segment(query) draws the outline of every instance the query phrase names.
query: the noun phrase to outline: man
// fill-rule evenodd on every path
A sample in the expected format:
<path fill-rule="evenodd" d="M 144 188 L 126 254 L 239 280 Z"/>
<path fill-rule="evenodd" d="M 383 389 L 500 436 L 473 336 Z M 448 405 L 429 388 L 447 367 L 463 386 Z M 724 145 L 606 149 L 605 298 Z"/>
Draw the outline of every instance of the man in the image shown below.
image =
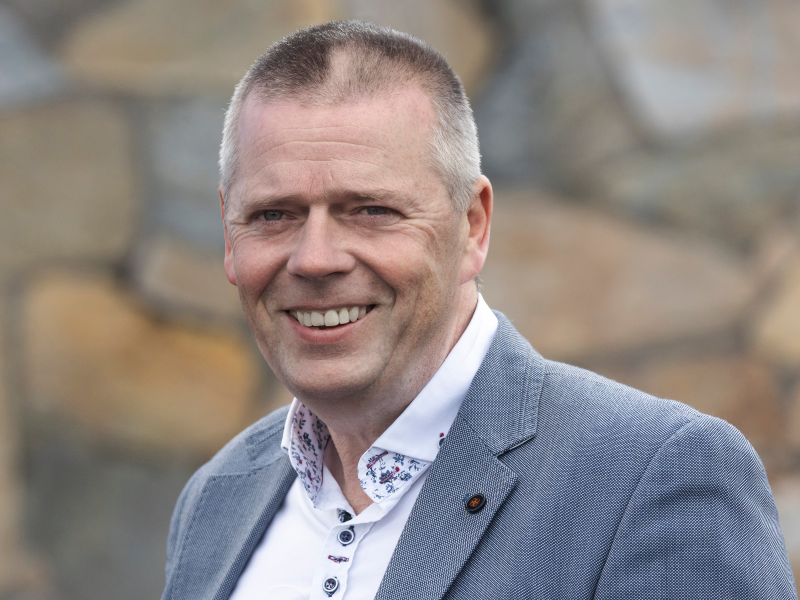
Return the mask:
<path fill-rule="evenodd" d="M 547 361 L 534 352 L 503 315 L 488 310 L 475 282 L 487 255 L 493 198 L 490 183 L 480 172 L 475 126 L 462 86 L 441 56 L 413 38 L 369 24 L 331 23 L 297 32 L 270 48 L 240 81 L 227 113 L 221 153 L 221 202 L 226 244 L 225 266 L 264 358 L 296 399 L 239 435 L 191 478 L 177 504 L 169 537 L 165 599 L 542 598 L 797 598 L 767 478 L 755 452 L 733 427 L 677 403 L 657 399 L 579 369 Z"/>

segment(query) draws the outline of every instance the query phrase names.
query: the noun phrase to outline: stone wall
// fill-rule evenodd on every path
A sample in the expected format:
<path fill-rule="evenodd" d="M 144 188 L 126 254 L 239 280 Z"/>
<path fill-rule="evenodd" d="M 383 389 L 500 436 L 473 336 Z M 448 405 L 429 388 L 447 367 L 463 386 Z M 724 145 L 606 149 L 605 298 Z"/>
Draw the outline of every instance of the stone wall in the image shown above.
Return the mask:
<path fill-rule="evenodd" d="M 260 357 L 243 321 L 237 295 L 223 274 L 215 163 L 223 112 L 235 82 L 266 45 L 298 27 L 333 18 L 365 18 L 416 34 L 442 51 L 462 77 L 476 109 L 485 169 L 496 185 L 497 201 L 490 256 L 482 277 L 483 293 L 492 307 L 503 310 L 543 355 L 587 367 L 660 396 L 677 399 L 736 424 L 758 449 L 774 486 L 789 550 L 800 568 L 800 156 L 800 80 L 798 76 L 800 13 L 792 0 L 732 4 L 721 0 L 411 0 L 400 3 L 386 0 L 0 0 L 0 235 L 0 598 L 55 600 L 137 599 L 160 596 L 167 526 L 174 501 L 191 472 L 241 428 L 291 399 Z"/>

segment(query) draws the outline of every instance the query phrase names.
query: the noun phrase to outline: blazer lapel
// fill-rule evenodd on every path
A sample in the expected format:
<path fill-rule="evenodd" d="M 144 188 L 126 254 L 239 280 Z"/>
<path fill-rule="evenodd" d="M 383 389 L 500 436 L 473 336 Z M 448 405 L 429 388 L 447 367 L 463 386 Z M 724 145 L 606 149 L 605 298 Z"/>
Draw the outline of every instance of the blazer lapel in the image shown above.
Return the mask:
<path fill-rule="evenodd" d="M 464 566 L 496 514 L 516 484 L 517 475 L 497 457 L 531 439 L 536 433 L 539 400 L 543 382 L 544 362 L 501 313 L 496 313 L 499 321 L 497 334 L 465 398 L 458 415 L 433 465 L 402 533 L 376 596 L 376 600 L 440 600 Z M 466 501 L 475 494 L 485 495 L 486 503 L 482 510 L 472 513 L 466 510 Z"/>
<path fill-rule="evenodd" d="M 183 543 L 180 561 L 176 568 L 171 600 L 227 600 L 241 572 L 293 482 L 295 473 L 285 454 L 269 464 L 244 473 L 220 475 L 209 478 L 200 495 Z"/>
<path fill-rule="evenodd" d="M 494 516 L 516 483 L 517 476 L 497 459 L 470 429 L 462 418 L 454 424 L 442 449 L 430 472 L 398 543 L 376 596 L 376 600 L 440 600 L 470 556 Z M 467 499 L 478 493 L 485 495 L 486 503 L 483 509 L 475 513 L 468 512 L 465 506 Z"/>

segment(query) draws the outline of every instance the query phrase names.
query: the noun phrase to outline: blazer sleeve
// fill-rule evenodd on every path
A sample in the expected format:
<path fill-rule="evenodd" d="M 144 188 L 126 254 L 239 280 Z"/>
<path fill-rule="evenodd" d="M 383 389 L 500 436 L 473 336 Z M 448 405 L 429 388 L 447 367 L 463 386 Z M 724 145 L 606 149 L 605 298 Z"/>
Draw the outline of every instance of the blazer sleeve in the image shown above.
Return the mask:
<path fill-rule="evenodd" d="M 767 600 L 798 599 L 778 520 L 778 515 L 764 469 L 755 451 L 739 431 L 722 420 L 702 415 L 684 426 L 662 445 L 645 470 L 619 524 L 595 591 L 595 600 L 646 599 L 760 599 Z"/>

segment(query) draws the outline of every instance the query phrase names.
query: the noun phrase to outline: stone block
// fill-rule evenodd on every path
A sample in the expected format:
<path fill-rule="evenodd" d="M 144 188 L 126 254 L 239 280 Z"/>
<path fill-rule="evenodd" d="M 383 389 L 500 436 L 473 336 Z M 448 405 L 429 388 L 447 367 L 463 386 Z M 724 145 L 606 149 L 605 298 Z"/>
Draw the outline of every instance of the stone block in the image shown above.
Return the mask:
<path fill-rule="evenodd" d="M 58 65 L 45 54 L 26 30 L 21 20 L 9 8 L 0 6 L 0 109 L 5 109 L 52 96 L 64 90 L 65 84 L 64 75 Z"/>
<path fill-rule="evenodd" d="M 8 391 L 6 375 L 10 367 L 5 360 L 5 344 L 0 342 L 0 598 L 12 591 L 17 591 L 24 583 L 21 579 L 25 561 L 21 528 L 22 520 L 22 487 L 18 471 L 18 463 L 20 456 L 18 446 L 19 438 L 18 434 L 19 430 L 15 412 L 12 408 Z M 0 332 L 4 331 L 4 306 L 0 305 Z"/>
<path fill-rule="evenodd" d="M 481 276 L 485 287 L 484 294 L 491 307 L 505 312 L 528 339 L 546 357 L 564 359 L 629 351 L 647 346 L 706 335 L 733 327 L 751 302 L 757 289 L 751 269 L 733 254 L 706 241 L 613 218 L 587 208 L 554 201 L 532 193 L 498 193 L 492 227 L 492 240 L 487 263 Z"/>
<path fill-rule="evenodd" d="M 462 81 L 469 95 L 474 97 L 484 81 L 494 57 L 497 43 L 490 20 L 478 11 L 478 3 L 470 0 L 407 0 L 401 3 L 390 0 L 342 0 L 343 8 L 347 18 L 372 22 L 411 34 L 423 40 L 443 54 Z"/>
<path fill-rule="evenodd" d="M 800 137 L 790 129 L 785 132 L 763 131 L 733 136 L 718 143 L 679 150 L 652 150 L 624 153 L 583 172 L 584 181 L 603 200 L 616 208 L 647 217 L 696 228 L 739 242 L 750 243 L 792 211 L 800 184 L 800 172 L 796 167 L 800 159 Z"/>
<path fill-rule="evenodd" d="M 791 221 L 777 224 L 769 229 L 757 242 L 754 249 L 754 253 L 761 279 L 765 286 L 769 286 L 782 278 L 787 267 L 794 261 L 795 257 L 800 257 L 800 228 L 792 227 Z"/>
<path fill-rule="evenodd" d="M 475 103 L 475 113 L 481 140 L 484 170 L 496 183 L 531 183 L 580 192 L 585 192 L 586 177 L 596 166 L 637 146 L 638 139 L 620 103 L 595 44 L 586 30 L 581 12 L 574 2 L 524 1 L 501 3 L 499 9 L 508 48 L 503 61 L 492 75 Z"/>
<path fill-rule="evenodd" d="M 66 29 L 78 18 L 106 3 L 114 2 L 118 0 L 5 0 L 6 3 L 12 6 L 23 15 L 41 40 L 48 46 L 60 39 Z"/>
<path fill-rule="evenodd" d="M 784 449 L 786 439 L 780 389 L 775 374 L 770 367 L 756 358 L 728 353 L 714 353 L 651 359 L 633 369 L 609 374 L 613 378 L 658 397 L 673 399 L 687 404 L 704 413 L 724 419 L 739 429 L 757 450 L 769 468 L 775 465 Z"/>
<path fill-rule="evenodd" d="M 124 114 L 112 105 L 92 102 L 57 104 L 0 114 L 0 203 L 5 215 L 0 221 L 0 268 L 27 265 L 38 261 L 58 259 L 115 259 L 121 257 L 128 247 L 137 220 L 138 202 L 134 177 L 130 128 Z"/>
<path fill-rule="evenodd" d="M 761 308 L 752 328 L 752 338 L 755 349 L 768 360 L 786 369 L 800 371 L 800 256 L 796 256 L 787 267 L 780 283 L 772 296 Z"/>
<path fill-rule="evenodd" d="M 187 312 L 195 313 L 199 316 L 231 320 L 242 319 L 242 313 L 237 288 L 228 282 L 223 265 L 223 252 L 202 252 L 167 236 L 141 242 L 134 276 L 137 283 L 138 291 L 156 306 L 162 306 L 169 313 L 178 316 Z"/>
<path fill-rule="evenodd" d="M 661 141 L 683 140 L 686 136 L 695 137 L 747 122 L 760 123 L 800 115 L 800 39 L 796 34 L 800 6 L 792 0 L 768 0 L 756 3 L 732 3 L 726 0 L 590 0 L 588 4 L 591 28 L 605 54 L 613 76 L 627 102 L 632 108 L 642 128 Z"/>
<path fill-rule="evenodd" d="M 66 65 L 76 78 L 107 88 L 137 95 L 181 95 L 195 93 L 219 93 L 230 96 L 234 86 L 250 65 L 271 44 L 296 29 L 342 16 L 333 0 L 272 0 L 261 2 L 242 0 L 219 2 L 215 0 L 126 0 L 103 7 L 79 22 L 65 38 L 60 53 Z"/>
<path fill-rule="evenodd" d="M 200 463 L 196 460 L 173 459 L 163 453 L 150 457 L 109 450 L 107 446 L 92 443 L 62 420 L 45 425 L 38 423 L 27 433 L 30 444 L 27 454 L 27 509 L 29 513 L 29 534 L 33 543 L 50 564 L 52 593 L 11 596 L 15 600 L 138 600 L 159 598 L 163 590 L 167 535 L 171 513 L 181 490 Z"/>
<path fill-rule="evenodd" d="M 35 413 L 67 418 L 98 439 L 132 448 L 210 456 L 248 423 L 259 378 L 257 362 L 244 336 L 235 331 L 201 330 L 168 324 L 143 311 L 122 289 L 103 276 L 61 274 L 50 274 L 32 283 L 26 295 L 24 320 L 26 385 Z"/>
<path fill-rule="evenodd" d="M 670 0 L 598 0 L 555 2 L 548 0 L 510 0 L 493 4 L 507 44 L 503 59 L 475 103 L 485 172 L 499 185 L 535 185 L 575 196 L 595 198 L 625 212 L 650 219 L 695 228 L 733 242 L 747 244 L 792 211 L 800 183 L 800 139 L 795 125 L 800 118 L 800 79 L 794 76 L 798 69 L 797 38 L 790 27 L 800 16 L 793 0 L 771 0 L 756 7 L 719 0 L 677 2 Z"/>
<path fill-rule="evenodd" d="M 153 176 L 151 194 L 154 201 L 149 216 L 149 226 L 156 231 L 177 235 L 192 245 L 210 252 L 222 249 L 224 244 L 218 194 L 218 153 L 222 132 L 225 101 L 206 98 L 159 103 L 147 111 L 147 145 Z"/>
<path fill-rule="evenodd" d="M 503 42 L 514 44 L 531 33 L 531 29 L 543 22 L 555 11 L 561 9 L 567 4 L 571 4 L 570 0 L 566 2 L 557 0 L 490 0 L 482 4 L 495 16 L 503 33 Z"/>

